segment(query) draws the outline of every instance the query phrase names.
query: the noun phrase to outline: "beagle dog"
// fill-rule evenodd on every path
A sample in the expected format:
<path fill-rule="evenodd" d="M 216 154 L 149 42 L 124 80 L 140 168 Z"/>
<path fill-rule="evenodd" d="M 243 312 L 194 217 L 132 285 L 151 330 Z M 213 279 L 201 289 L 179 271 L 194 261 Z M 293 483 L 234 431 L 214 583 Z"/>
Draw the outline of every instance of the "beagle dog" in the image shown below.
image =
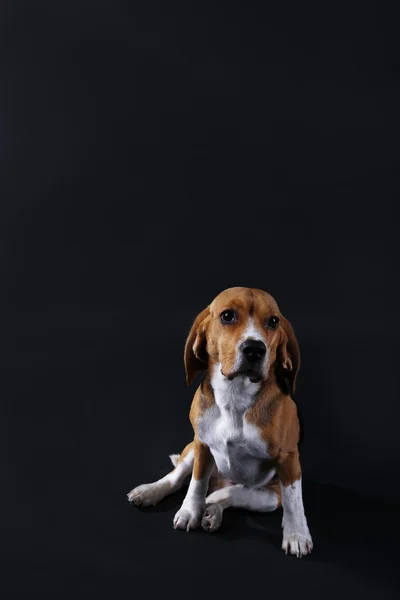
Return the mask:
<path fill-rule="evenodd" d="M 175 468 L 160 480 L 134 488 L 128 495 L 129 501 L 136 505 L 153 505 L 182 486 L 186 477 L 191 474 L 191 479 L 185 499 L 173 522 L 174 528 L 188 531 L 200 526 L 211 533 L 220 527 L 225 509 L 229 507 L 240 507 L 256 511 L 267 512 L 282 506 L 283 550 L 299 557 L 311 552 L 313 545 L 303 506 L 301 469 L 298 450 L 299 424 L 296 405 L 292 398 L 300 362 L 299 348 L 291 324 L 281 313 L 274 298 L 262 290 L 235 286 L 223 291 L 196 318 L 186 341 L 184 356 L 187 385 L 191 384 L 197 372 L 206 371 L 194 396 L 190 411 L 190 419 L 194 432 L 194 439 L 181 453 L 170 457 Z"/>

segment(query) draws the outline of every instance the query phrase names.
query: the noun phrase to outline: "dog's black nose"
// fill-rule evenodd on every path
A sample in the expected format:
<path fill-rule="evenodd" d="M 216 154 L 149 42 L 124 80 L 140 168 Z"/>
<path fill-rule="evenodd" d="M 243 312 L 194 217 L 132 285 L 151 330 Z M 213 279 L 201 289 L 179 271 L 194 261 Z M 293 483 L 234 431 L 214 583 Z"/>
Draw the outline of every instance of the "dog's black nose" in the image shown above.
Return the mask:
<path fill-rule="evenodd" d="M 253 362 L 261 360 L 265 356 L 266 352 L 266 348 L 265 344 L 261 341 L 253 340 L 246 340 L 241 344 L 240 349 L 243 354 L 248 360 Z"/>

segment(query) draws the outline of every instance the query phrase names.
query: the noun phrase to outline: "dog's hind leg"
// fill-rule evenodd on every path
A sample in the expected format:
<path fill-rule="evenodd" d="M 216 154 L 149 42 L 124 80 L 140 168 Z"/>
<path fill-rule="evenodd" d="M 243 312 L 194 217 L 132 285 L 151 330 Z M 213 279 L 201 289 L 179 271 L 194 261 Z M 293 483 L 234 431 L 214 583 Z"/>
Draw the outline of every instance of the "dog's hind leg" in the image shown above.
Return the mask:
<path fill-rule="evenodd" d="M 144 506 L 155 505 L 165 497 L 180 489 L 182 486 L 187 476 L 191 474 L 193 467 L 194 457 L 193 442 L 188 444 L 180 455 L 170 455 L 171 461 L 175 467 L 171 472 L 162 478 L 155 482 L 147 484 L 143 484 L 130 491 L 127 496 L 129 501 L 138 506 Z"/>
<path fill-rule="evenodd" d="M 255 489 L 247 488 L 241 485 L 228 486 L 215 491 L 206 498 L 206 506 L 203 514 L 202 523 L 203 529 L 210 532 L 217 530 L 222 523 L 223 512 L 226 508 L 231 507 L 242 508 L 254 511 L 265 512 L 273 511 L 280 506 L 281 500 L 279 486 L 279 482 L 275 482 L 260 489 Z"/>

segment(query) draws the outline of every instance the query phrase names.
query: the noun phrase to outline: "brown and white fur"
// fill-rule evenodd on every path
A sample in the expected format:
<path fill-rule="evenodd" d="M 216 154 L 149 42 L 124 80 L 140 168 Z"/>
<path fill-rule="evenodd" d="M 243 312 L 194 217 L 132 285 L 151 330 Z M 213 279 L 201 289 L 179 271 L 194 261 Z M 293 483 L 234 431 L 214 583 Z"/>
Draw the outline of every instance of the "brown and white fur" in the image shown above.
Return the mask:
<path fill-rule="evenodd" d="M 184 356 L 187 381 L 189 386 L 198 371 L 205 370 L 203 381 L 195 393 L 190 412 L 190 418 L 195 438 L 179 455 L 171 455 L 175 469 L 159 481 L 134 488 L 128 495 L 128 499 L 136 505 L 152 505 L 181 487 L 186 477 L 191 473 L 191 479 L 185 499 L 174 519 L 174 528 L 189 530 L 201 526 L 208 531 L 215 531 L 222 523 L 223 511 L 229 507 L 239 507 L 262 512 L 272 511 L 283 505 L 283 550 L 299 557 L 310 553 L 313 546 L 303 506 L 301 471 L 298 448 L 299 426 L 296 406 L 292 398 L 300 362 L 299 348 L 291 325 L 281 313 L 275 300 L 267 293 L 257 289 L 237 287 L 227 289 L 217 296 L 211 304 L 197 316 L 186 341 Z"/>

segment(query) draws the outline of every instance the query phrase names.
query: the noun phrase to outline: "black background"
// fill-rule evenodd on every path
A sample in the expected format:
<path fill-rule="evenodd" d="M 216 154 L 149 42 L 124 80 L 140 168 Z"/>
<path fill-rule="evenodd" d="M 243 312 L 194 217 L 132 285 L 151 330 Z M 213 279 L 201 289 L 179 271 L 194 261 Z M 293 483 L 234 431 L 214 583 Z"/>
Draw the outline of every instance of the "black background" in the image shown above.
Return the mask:
<path fill-rule="evenodd" d="M 247 593 L 336 597 L 349 591 L 369 597 L 395 597 L 399 500 L 398 305 L 397 276 L 400 104 L 400 53 L 395 12 L 377 3 L 243 3 L 84 2 L 2 2 L 0 133 L 1 195 L 1 474 L 4 484 L 1 543 L 3 592 L 9 596 L 41 591 L 67 597 L 91 594 L 200 596 L 222 594 L 239 598 Z M 125 499 L 133 486 L 161 477 L 169 468 L 168 453 L 179 452 L 192 436 L 187 414 L 194 390 L 185 387 L 182 356 L 185 339 L 194 318 L 222 289 L 236 285 L 264 288 L 273 294 L 296 331 L 303 357 L 296 398 L 304 417 L 305 437 L 302 449 L 305 504 L 316 550 L 301 562 L 280 552 L 280 516 L 228 511 L 220 534 L 174 532 L 171 521 L 184 492 L 147 511 L 135 509 Z"/>

